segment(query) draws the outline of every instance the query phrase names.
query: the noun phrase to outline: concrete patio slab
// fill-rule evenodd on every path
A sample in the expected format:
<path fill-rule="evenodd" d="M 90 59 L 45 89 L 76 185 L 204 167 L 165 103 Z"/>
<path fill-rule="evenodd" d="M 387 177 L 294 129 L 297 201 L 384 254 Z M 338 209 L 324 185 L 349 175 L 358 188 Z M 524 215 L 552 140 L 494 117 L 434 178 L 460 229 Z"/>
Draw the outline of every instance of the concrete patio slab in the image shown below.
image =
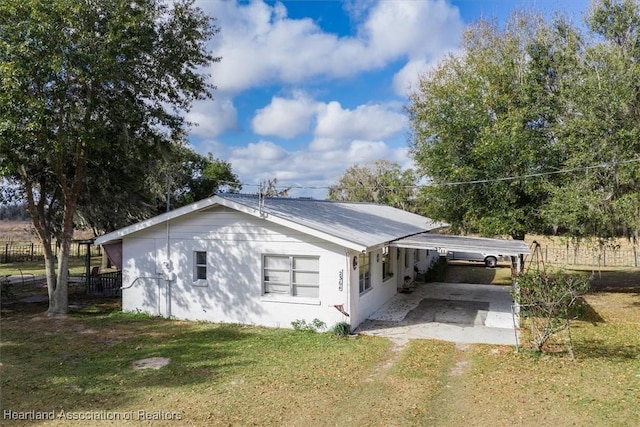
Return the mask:
<path fill-rule="evenodd" d="M 438 283 L 419 284 L 411 293 L 399 293 L 383 306 L 358 328 L 359 333 L 381 336 L 397 339 L 406 339 L 425 338 L 464 343 L 479 343 L 509 345 L 516 345 L 516 332 L 511 308 L 513 303 L 509 287 L 490 285 Z"/>

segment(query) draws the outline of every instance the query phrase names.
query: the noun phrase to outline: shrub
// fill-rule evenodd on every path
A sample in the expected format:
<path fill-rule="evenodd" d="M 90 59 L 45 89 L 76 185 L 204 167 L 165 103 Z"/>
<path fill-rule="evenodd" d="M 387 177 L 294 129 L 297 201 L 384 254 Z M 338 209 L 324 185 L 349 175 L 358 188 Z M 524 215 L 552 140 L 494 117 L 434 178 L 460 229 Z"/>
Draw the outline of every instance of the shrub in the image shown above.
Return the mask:
<path fill-rule="evenodd" d="M 351 327 L 349 323 L 345 322 L 339 322 L 332 327 L 331 332 L 334 335 L 340 337 L 344 337 L 349 335 L 351 330 Z"/>
<path fill-rule="evenodd" d="M 573 355 L 570 332 L 570 321 L 577 317 L 580 297 L 590 289 L 590 279 L 575 275 L 568 275 L 563 272 L 549 273 L 545 271 L 531 271 L 518 276 L 516 289 L 513 294 L 515 302 L 520 305 L 522 316 L 529 319 L 531 323 L 531 341 L 536 351 L 542 351 L 544 345 L 553 336 L 564 330 L 568 331 L 569 352 Z"/>
<path fill-rule="evenodd" d="M 290 322 L 294 330 L 299 331 L 318 332 L 326 329 L 326 323 L 316 318 L 314 318 L 311 323 L 307 323 L 304 319 L 300 319 Z"/>

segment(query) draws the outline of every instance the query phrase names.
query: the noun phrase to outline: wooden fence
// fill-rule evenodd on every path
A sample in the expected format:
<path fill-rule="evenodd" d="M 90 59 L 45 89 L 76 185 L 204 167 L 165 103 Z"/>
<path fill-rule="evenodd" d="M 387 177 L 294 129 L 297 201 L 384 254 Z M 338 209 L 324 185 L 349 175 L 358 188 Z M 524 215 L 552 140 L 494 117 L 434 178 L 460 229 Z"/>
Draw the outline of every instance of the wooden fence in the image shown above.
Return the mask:
<path fill-rule="evenodd" d="M 0 242 L 0 263 L 22 262 L 31 261 L 39 261 L 44 259 L 44 247 L 41 243 L 17 242 Z M 73 257 L 85 257 L 87 252 L 88 245 L 80 242 L 72 242 L 70 254 Z M 101 255 L 101 246 L 90 245 L 91 255 Z M 55 256 L 58 256 L 59 248 L 56 244 L 52 244 L 52 250 Z"/>

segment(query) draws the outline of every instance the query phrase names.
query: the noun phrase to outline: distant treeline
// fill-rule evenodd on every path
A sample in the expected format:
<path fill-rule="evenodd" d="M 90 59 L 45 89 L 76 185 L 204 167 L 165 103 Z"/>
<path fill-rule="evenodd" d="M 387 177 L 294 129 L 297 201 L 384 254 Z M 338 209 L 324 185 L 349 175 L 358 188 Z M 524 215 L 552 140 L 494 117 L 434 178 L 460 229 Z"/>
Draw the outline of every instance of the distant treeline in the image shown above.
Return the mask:
<path fill-rule="evenodd" d="M 30 220 L 31 218 L 28 212 L 26 203 L 19 204 L 11 204 L 7 205 L 3 204 L 0 204 L 0 220 Z"/>

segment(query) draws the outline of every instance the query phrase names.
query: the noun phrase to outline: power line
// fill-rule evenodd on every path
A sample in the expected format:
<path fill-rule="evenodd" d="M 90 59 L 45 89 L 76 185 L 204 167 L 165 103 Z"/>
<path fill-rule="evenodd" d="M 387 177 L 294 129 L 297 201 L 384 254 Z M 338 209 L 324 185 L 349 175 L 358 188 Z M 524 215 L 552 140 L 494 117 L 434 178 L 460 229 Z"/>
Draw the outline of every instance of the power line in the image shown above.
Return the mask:
<path fill-rule="evenodd" d="M 438 186 L 455 186 L 502 182 L 524 179 L 555 175 L 572 173 L 597 169 L 609 168 L 618 165 L 640 162 L 640 158 L 635 158 L 612 163 L 603 163 L 596 165 L 562 169 L 554 171 L 541 172 L 522 175 L 485 179 L 462 181 L 456 181 L 420 184 L 405 186 L 353 186 L 347 187 L 336 185 L 309 186 L 299 185 L 289 185 L 283 184 L 280 186 L 292 189 L 319 190 L 325 190 L 333 188 L 344 189 L 374 189 L 396 189 L 400 188 L 407 189 L 417 189 Z M 260 184 L 240 183 L 241 187 L 260 187 Z M 238 184 L 228 181 L 223 181 L 221 185 L 230 184 Z"/>

